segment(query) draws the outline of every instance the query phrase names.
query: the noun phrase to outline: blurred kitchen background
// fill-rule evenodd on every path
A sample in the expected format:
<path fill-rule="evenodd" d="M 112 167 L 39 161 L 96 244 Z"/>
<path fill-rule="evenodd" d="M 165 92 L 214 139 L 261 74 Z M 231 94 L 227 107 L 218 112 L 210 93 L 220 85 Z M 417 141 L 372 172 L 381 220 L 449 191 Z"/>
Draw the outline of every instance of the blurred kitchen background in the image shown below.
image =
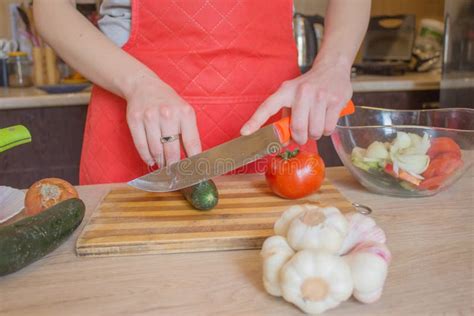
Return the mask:
<path fill-rule="evenodd" d="M 369 29 L 355 61 L 352 74 L 354 104 L 395 109 L 421 109 L 445 107 L 474 107 L 474 0 L 373 0 Z M 23 136 L 14 135 L 2 140 L 0 131 L 0 185 L 7 184 L 18 187 L 26 187 L 39 178 L 56 176 L 77 184 L 82 137 L 90 92 L 90 83 L 73 69 L 64 64 L 37 34 L 31 10 L 31 1 L 9 0 L 0 0 L 0 130 L 20 123 L 30 130 L 33 139 L 31 143 L 2 152 L 2 146 Z M 324 32 L 324 15 L 328 0 L 295 0 L 294 34 L 299 53 L 298 62 L 302 71 L 308 70 L 318 51 Z M 328 166 L 341 165 L 340 161 L 329 139 L 325 138 L 317 143 L 322 156 Z M 79 0 L 77 7 L 92 23 L 97 23 L 97 0 Z"/>

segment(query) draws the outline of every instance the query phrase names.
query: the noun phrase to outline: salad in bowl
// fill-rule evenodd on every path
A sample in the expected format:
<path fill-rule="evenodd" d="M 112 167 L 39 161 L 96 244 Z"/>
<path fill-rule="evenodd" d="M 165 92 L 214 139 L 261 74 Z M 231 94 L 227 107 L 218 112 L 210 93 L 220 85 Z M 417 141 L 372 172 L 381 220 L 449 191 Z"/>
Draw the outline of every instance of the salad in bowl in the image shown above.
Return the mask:
<path fill-rule="evenodd" d="M 474 109 L 450 109 L 407 111 L 400 111 L 363 107 L 358 107 L 355 114 L 340 119 L 332 139 L 339 156 L 345 165 L 362 185 L 374 192 L 388 195 L 413 197 L 434 195 L 458 180 L 472 166 L 474 153 Z"/>

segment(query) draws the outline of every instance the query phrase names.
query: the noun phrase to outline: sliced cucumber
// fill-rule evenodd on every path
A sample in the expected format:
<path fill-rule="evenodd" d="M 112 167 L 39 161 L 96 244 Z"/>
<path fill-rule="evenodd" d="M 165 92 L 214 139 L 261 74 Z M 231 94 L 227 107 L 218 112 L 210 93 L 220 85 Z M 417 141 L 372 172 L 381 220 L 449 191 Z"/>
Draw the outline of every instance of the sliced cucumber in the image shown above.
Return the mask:
<path fill-rule="evenodd" d="M 218 192 L 217 188 L 215 184 L 212 180 L 208 180 L 199 183 L 195 185 L 181 190 L 182 193 L 186 200 L 196 209 L 205 211 L 210 210 L 216 206 L 218 202 Z"/>

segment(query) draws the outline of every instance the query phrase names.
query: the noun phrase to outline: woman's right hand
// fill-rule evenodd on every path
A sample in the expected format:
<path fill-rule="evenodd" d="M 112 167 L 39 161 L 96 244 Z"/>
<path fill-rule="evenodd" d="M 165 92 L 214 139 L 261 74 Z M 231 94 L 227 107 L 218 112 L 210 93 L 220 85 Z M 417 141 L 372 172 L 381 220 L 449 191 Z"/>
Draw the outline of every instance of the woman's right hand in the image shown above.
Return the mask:
<path fill-rule="evenodd" d="M 129 93 L 125 93 L 125 97 L 127 101 L 127 120 L 135 146 L 144 162 L 151 166 L 156 163 L 160 168 L 180 160 L 180 143 L 181 141 L 188 156 L 192 156 L 201 152 L 201 144 L 194 109 L 184 100 L 170 87 L 156 77 L 150 76 L 143 76 L 135 81 L 132 88 Z M 181 134 L 181 139 L 163 144 L 161 142 L 161 137 L 178 135 Z"/>

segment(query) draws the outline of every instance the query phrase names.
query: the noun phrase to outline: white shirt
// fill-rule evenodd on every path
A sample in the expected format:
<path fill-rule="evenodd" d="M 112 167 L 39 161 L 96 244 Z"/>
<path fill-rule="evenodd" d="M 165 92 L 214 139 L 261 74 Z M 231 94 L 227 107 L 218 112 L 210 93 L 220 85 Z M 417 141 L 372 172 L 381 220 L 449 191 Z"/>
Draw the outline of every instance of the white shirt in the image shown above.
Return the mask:
<path fill-rule="evenodd" d="M 103 0 L 100 9 L 100 15 L 101 17 L 98 22 L 100 30 L 118 46 L 121 47 L 126 43 L 130 35 L 131 21 L 131 0 Z"/>

